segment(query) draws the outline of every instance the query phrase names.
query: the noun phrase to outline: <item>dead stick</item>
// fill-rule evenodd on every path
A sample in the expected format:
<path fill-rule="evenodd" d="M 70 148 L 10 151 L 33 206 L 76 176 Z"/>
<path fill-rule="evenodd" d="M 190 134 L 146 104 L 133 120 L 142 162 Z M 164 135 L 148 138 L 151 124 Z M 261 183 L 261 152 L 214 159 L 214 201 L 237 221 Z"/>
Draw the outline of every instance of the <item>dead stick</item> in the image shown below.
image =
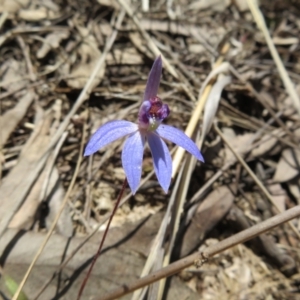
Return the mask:
<path fill-rule="evenodd" d="M 187 257 L 177 261 L 168 266 L 150 274 L 149 275 L 137 280 L 133 283 L 127 285 L 125 284 L 119 288 L 97 299 L 98 300 L 112 300 L 120 297 L 159 280 L 177 273 L 186 268 L 194 264 L 198 265 L 204 263 L 206 259 L 207 259 L 232 247 L 236 245 L 247 241 L 288 221 L 300 216 L 300 205 L 279 214 L 234 235 L 216 244 L 209 246 L 204 253 L 195 253 Z"/>

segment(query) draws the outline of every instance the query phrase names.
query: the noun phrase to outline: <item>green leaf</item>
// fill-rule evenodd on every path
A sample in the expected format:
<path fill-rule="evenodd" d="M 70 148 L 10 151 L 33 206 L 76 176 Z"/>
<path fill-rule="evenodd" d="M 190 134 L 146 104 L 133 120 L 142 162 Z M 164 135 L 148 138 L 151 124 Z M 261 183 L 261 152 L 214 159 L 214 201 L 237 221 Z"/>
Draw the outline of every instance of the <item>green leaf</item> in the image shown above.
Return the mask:
<path fill-rule="evenodd" d="M 15 294 L 18 288 L 18 284 L 9 276 L 7 275 L 3 275 L 5 284 L 11 295 L 12 297 Z M 28 300 L 28 299 L 24 292 L 22 291 L 21 291 L 17 299 L 18 300 Z"/>

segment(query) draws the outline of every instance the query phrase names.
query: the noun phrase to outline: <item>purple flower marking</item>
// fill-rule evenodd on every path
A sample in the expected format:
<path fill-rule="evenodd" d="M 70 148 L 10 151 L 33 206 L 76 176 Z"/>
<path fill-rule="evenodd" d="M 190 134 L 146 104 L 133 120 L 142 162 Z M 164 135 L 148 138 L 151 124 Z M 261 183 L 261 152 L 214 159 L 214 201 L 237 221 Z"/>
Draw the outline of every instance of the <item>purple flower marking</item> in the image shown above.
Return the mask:
<path fill-rule="evenodd" d="M 172 166 L 172 160 L 168 149 L 163 139 L 168 140 L 183 148 L 199 160 L 205 162 L 196 144 L 183 132 L 171 126 L 165 125 L 161 125 L 162 121 L 169 115 L 170 111 L 168 105 L 162 103 L 161 99 L 157 96 L 162 70 L 162 61 L 160 55 L 154 62 L 148 78 L 143 100 L 142 104 L 139 111 L 137 124 L 123 120 L 110 121 L 99 128 L 90 139 L 85 149 L 84 156 L 89 156 L 96 152 L 101 148 L 118 139 L 127 136 L 122 152 L 122 164 L 130 187 L 133 194 L 137 191 L 141 178 L 144 147 L 146 142 L 148 142 L 152 155 L 155 172 L 159 182 L 164 191 L 167 193 L 171 182 Z"/>

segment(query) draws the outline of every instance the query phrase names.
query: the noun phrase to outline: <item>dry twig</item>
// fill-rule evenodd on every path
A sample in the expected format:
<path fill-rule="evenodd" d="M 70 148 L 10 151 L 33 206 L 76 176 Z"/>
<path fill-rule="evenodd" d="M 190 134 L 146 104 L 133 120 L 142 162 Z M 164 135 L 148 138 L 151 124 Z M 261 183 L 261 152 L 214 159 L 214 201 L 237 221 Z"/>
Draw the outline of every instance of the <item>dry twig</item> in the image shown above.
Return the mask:
<path fill-rule="evenodd" d="M 137 289 L 141 288 L 159 280 L 175 274 L 188 267 L 194 264 L 200 267 L 207 259 L 232 247 L 238 244 L 243 243 L 286 222 L 300 216 L 300 206 L 296 206 L 269 219 L 253 226 L 218 243 L 208 247 L 202 254 L 198 252 L 180 260 L 175 262 L 164 268 L 140 279 L 130 284 L 125 285 L 101 297 L 97 298 L 97 300 L 113 300 L 132 292 Z"/>

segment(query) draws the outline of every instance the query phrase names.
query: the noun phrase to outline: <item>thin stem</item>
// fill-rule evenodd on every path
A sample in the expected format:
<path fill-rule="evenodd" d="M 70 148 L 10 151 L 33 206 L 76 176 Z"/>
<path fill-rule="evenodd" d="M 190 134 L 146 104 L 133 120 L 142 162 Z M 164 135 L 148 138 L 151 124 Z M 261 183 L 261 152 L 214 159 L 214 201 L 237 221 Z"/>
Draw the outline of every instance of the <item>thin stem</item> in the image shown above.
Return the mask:
<path fill-rule="evenodd" d="M 96 227 L 91 234 L 88 235 L 72 252 L 57 269 L 51 278 L 41 287 L 40 291 L 38 291 L 37 295 L 33 298 L 31 299 L 35 300 L 39 299 L 40 295 L 42 294 L 52 281 L 57 275 L 57 274 L 63 270 L 69 262 L 76 254 L 98 231 L 101 226 L 108 220 L 110 216 L 108 217 L 105 216 L 103 220 Z M 139 188 L 143 186 L 153 175 L 154 174 L 154 170 L 152 170 L 141 182 Z M 119 207 L 123 205 L 132 195 L 132 193 L 130 193 L 124 197 L 119 206 Z M 171 152 L 172 155 L 174 152 L 174 148 Z"/>
<path fill-rule="evenodd" d="M 101 241 L 97 252 L 93 258 L 93 260 L 87 273 L 84 280 L 81 285 L 78 295 L 77 300 L 79 300 L 80 299 L 87 282 L 88 278 L 89 278 L 93 268 L 96 262 L 98 257 L 100 256 L 102 248 L 108 232 L 111 222 L 118 208 L 127 184 L 127 178 L 125 178 L 120 192 L 118 196 L 117 201 L 111 214 L 109 219 L 105 230 Z"/>

